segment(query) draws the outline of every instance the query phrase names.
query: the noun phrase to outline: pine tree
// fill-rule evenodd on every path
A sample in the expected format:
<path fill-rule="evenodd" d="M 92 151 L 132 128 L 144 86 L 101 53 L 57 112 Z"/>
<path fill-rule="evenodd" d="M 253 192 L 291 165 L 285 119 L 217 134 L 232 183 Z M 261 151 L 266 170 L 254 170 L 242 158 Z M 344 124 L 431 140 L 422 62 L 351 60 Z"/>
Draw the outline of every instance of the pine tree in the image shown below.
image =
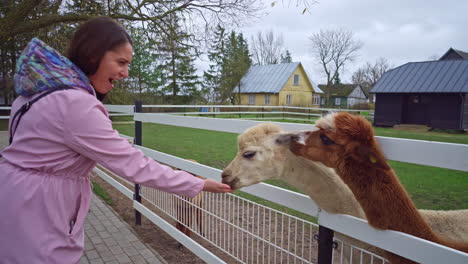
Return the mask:
<path fill-rule="evenodd" d="M 247 41 L 242 34 L 237 35 L 233 30 L 226 41 L 226 51 L 223 62 L 222 69 L 222 77 L 219 89 L 222 103 L 228 100 L 233 104 L 240 101 L 240 97 L 236 100 L 235 90 L 236 86 L 239 97 L 242 89 L 240 82 L 242 77 L 245 75 L 251 64 Z"/>
<path fill-rule="evenodd" d="M 212 102 L 216 102 L 220 99 L 219 88 L 221 83 L 222 69 L 225 53 L 225 42 L 226 40 L 225 29 L 219 25 L 215 28 L 214 37 L 214 41 L 210 46 L 210 50 L 208 53 L 208 59 L 210 60 L 209 71 L 204 71 L 203 82 L 203 91 L 206 95 L 208 97 L 208 101 Z"/>
<path fill-rule="evenodd" d="M 145 34 L 145 29 L 136 27 L 130 29 L 130 33 L 133 40 L 133 51 L 134 55 L 129 71 L 129 79 L 131 83 L 131 87 L 134 92 L 138 92 L 140 100 L 142 99 L 144 93 L 157 91 L 160 86 L 165 82 L 161 67 L 158 63 L 159 59 L 155 50 L 155 42 Z"/>
<path fill-rule="evenodd" d="M 169 27 L 163 39 L 160 44 L 160 54 L 163 61 L 161 66 L 167 79 L 166 85 L 164 86 L 163 91 L 165 94 L 170 93 L 171 97 L 170 101 L 174 104 L 179 103 L 178 97 L 181 95 L 190 95 L 196 92 L 197 88 L 200 84 L 199 77 L 194 73 L 196 72 L 194 64 L 196 50 L 188 44 L 190 35 L 183 31 L 180 25 L 179 18 L 174 14 L 170 14 L 167 23 Z"/>
<path fill-rule="evenodd" d="M 290 52 L 288 51 L 290 50 L 286 50 L 284 54 L 281 55 L 281 63 L 291 63 L 292 61 L 292 57 Z"/>

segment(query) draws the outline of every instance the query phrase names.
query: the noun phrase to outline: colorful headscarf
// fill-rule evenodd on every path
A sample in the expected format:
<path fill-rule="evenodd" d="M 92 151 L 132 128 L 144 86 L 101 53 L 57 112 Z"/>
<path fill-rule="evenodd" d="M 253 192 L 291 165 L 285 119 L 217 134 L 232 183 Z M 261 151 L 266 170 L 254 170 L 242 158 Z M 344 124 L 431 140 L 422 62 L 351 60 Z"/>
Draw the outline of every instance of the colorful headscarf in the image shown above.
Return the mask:
<path fill-rule="evenodd" d="M 37 38 L 33 38 L 28 44 L 22 53 L 16 65 L 16 72 L 14 78 L 16 93 L 23 96 L 28 96 L 62 86 L 70 86 L 84 89 L 94 95 L 93 89 L 87 76 L 75 65 L 67 58 Z"/>

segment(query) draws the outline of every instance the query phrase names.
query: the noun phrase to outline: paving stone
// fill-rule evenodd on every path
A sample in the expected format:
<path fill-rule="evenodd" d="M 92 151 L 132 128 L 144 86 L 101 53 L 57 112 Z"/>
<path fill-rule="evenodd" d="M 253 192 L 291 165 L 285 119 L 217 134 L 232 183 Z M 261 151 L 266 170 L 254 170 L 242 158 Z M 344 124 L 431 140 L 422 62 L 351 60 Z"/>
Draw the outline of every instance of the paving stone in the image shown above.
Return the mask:
<path fill-rule="evenodd" d="M 111 234 L 107 231 L 100 231 L 102 232 L 98 232 L 100 237 L 103 239 L 108 238 L 112 237 L 111 236 Z"/>
<path fill-rule="evenodd" d="M 103 240 L 99 237 L 98 236 L 90 238 L 93 244 L 97 245 L 98 244 L 103 243 Z"/>
<path fill-rule="evenodd" d="M 131 247 L 125 247 L 127 248 L 123 248 L 123 250 L 128 256 L 132 256 L 139 255 L 139 253 L 135 248 Z"/>
<path fill-rule="evenodd" d="M 140 241 L 135 241 L 131 242 L 132 246 L 136 249 L 138 250 L 146 248 L 146 246 Z"/>
<path fill-rule="evenodd" d="M 120 264 L 129 263 L 131 263 L 131 261 L 129 257 L 125 254 L 118 254 L 120 255 L 116 255 L 115 257 Z"/>
<path fill-rule="evenodd" d="M 131 256 L 130 259 L 131 259 L 133 263 L 138 264 L 145 264 L 149 263 L 140 255 L 137 255 L 135 256 Z"/>
<path fill-rule="evenodd" d="M 122 253 L 124 253 L 123 249 L 120 246 L 116 245 L 117 246 L 112 246 L 110 247 L 110 251 L 115 255 Z"/>
<path fill-rule="evenodd" d="M 85 254 L 88 259 L 91 260 L 98 258 L 99 258 L 99 255 L 95 249 L 87 251 L 86 250 Z"/>
<path fill-rule="evenodd" d="M 104 238 L 104 242 L 107 246 L 111 247 L 109 246 L 113 246 L 118 245 L 117 240 L 116 242 L 115 238 L 106 238 L 105 240 Z"/>
<path fill-rule="evenodd" d="M 104 264 L 103 260 L 101 259 L 93 259 L 95 260 L 91 260 L 90 263 L 91 264 Z"/>
<path fill-rule="evenodd" d="M 109 251 L 109 248 L 106 244 L 102 243 L 103 244 L 99 244 L 95 246 L 95 248 L 100 255 L 103 252 Z"/>
<path fill-rule="evenodd" d="M 122 264 L 126 263 L 141 264 L 147 263 L 156 264 L 165 263 L 157 253 L 149 249 L 146 244 L 139 240 L 128 224 L 116 216 L 115 212 L 98 198 L 93 196 L 89 214 L 86 220 L 85 227 L 85 252 L 80 260 L 79 264 Z"/>
<path fill-rule="evenodd" d="M 109 251 L 107 251 L 100 253 L 100 255 L 103 261 L 105 262 L 109 261 L 114 260 L 116 259 L 114 255 L 111 251 L 107 250 Z"/>
<path fill-rule="evenodd" d="M 80 259 L 80 260 L 79 264 L 89 264 L 89 262 L 86 257 L 87 256 L 82 256 Z"/>

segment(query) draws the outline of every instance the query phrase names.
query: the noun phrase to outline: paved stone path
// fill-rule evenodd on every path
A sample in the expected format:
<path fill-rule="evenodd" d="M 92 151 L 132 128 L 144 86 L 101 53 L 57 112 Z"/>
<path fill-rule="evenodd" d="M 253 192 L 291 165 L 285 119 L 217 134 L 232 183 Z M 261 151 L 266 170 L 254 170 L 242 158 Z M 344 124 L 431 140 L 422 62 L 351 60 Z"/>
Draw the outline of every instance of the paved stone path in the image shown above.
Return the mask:
<path fill-rule="evenodd" d="M 85 225 L 85 252 L 79 264 L 115 264 L 132 263 L 139 264 L 148 263 L 155 264 L 166 263 L 159 254 L 152 249 L 141 242 L 136 236 L 130 226 L 126 223 L 116 214 L 114 210 L 107 205 L 100 199 L 93 194 L 90 210 Z"/>
<path fill-rule="evenodd" d="M 80 260 L 80 264 L 121 264 L 125 263 L 142 264 L 146 263 L 155 264 L 165 264 L 164 259 L 155 251 L 141 242 L 137 237 L 130 226 L 120 218 L 114 210 L 107 205 L 99 198 L 93 194 L 90 210 L 85 223 L 85 250 L 84 254 Z M 4 131 L 0 131 L 0 150 L 8 145 L 8 133 Z"/>

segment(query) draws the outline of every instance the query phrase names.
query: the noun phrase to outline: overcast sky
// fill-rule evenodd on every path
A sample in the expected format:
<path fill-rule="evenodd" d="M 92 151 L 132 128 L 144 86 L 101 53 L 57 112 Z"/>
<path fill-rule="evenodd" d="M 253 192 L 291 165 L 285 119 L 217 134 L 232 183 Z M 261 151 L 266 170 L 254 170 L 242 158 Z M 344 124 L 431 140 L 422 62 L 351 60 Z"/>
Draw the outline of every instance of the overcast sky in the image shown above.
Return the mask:
<path fill-rule="evenodd" d="M 317 83 L 324 83 L 325 78 L 319 65 L 311 57 L 309 36 L 321 30 L 340 27 L 353 31 L 356 37 L 364 44 L 356 61 L 348 64 L 341 78 L 343 82 L 350 82 L 351 74 L 360 66 L 366 62 L 373 62 L 380 57 L 384 57 L 395 67 L 408 62 L 431 60 L 434 56 L 440 57 L 451 47 L 468 52 L 468 0 L 322 0 L 311 6 L 309 14 L 300 15 L 304 6 L 295 7 L 296 0 L 277 1 L 275 8 L 269 5 L 275 0 L 264 0 L 267 5 L 268 15 L 246 27 L 238 30 L 247 36 L 248 40 L 259 31 L 272 30 L 283 35 L 285 48 L 289 49 L 292 55 L 293 61 L 301 61 L 311 79 Z"/>

